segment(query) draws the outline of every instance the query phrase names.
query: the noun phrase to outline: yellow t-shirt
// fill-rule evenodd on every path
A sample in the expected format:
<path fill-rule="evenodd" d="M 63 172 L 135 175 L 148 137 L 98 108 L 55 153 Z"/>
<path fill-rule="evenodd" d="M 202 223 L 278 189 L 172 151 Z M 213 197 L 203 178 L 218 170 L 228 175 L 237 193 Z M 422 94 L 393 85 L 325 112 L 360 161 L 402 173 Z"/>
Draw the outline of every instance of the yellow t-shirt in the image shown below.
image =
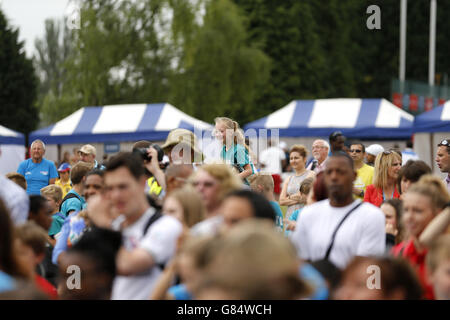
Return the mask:
<path fill-rule="evenodd" d="M 373 182 L 374 168 L 366 164 L 364 164 L 361 168 L 357 170 L 357 176 L 354 182 L 354 187 L 359 189 L 363 189 L 365 193 L 367 185 L 373 184 Z M 356 196 L 357 198 L 362 199 L 364 198 L 362 197 Z"/>
<path fill-rule="evenodd" d="M 63 198 L 65 197 L 68 192 L 72 189 L 72 185 L 70 180 L 68 181 L 63 185 L 60 179 L 58 179 L 55 181 L 55 185 L 60 186 L 63 192 Z"/>

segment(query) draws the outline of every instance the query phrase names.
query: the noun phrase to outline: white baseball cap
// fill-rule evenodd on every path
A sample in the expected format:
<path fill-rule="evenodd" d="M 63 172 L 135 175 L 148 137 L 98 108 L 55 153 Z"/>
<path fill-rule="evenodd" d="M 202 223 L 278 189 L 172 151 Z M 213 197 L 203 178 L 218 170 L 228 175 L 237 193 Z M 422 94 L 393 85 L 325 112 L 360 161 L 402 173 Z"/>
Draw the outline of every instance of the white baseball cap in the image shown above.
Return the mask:
<path fill-rule="evenodd" d="M 380 153 L 384 151 L 384 149 L 381 145 L 377 144 L 373 144 L 371 145 L 365 149 L 366 151 L 366 153 L 376 156 Z"/>

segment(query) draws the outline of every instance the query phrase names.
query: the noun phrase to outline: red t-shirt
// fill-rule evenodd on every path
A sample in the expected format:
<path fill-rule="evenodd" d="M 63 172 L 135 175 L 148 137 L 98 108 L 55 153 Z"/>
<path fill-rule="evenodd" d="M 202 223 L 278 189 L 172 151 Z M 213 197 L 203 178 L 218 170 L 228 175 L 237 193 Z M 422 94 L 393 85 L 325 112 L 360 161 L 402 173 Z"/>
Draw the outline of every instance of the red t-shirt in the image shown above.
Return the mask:
<path fill-rule="evenodd" d="M 383 192 L 381 188 L 376 188 L 373 184 L 367 186 L 364 196 L 364 202 L 368 202 L 378 207 L 382 206 L 381 205 L 384 201 Z M 393 198 L 400 198 L 400 195 L 397 190 L 397 187 L 394 188 Z"/>
<path fill-rule="evenodd" d="M 35 283 L 38 288 L 52 299 L 56 300 L 58 297 L 56 288 L 49 282 L 44 278 L 36 274 L 35 279 Z"/>
<path fill-rule="evenodd" d="M 427 299 L 434 300 L 434 293 L 432 285 L 428 281 L 427 277 L 427 273 L 425 261 L 426 255 L 428 250 L 426 249 L 421 252 L 418 252 L 414 244 L 413 239 L 408 241 L 404 241 L 400 243 L 392 248 L 392 254 L 397 257 L 400 256 L 408 260 L 413 267 L 416 271 L 423 289 L 424 289 L 424 297 Z"/>

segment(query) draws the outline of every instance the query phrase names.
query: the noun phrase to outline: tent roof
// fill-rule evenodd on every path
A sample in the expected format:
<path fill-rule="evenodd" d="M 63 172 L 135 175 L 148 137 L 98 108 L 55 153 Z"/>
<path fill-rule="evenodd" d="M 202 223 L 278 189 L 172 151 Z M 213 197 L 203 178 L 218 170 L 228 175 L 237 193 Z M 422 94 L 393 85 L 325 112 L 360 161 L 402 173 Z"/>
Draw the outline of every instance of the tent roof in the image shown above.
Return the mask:
<path fill-rule="evenodd" d="M 450 132 L 450 101 L 447 102 L 427 112 L 423 113 L 415 118 L 414 125 L 414 132 Z"/>
<path fill-rule="evenodd" d="M 204 130 L 213 128 L 210 124 L 204 122 L 196 119 L 182 112 L 173 106 L 167 103 L 160 103 L 156 104 L 139 104 L 115 105 L 96 107 L 84 107 L 58 122 L 48 127 L 35 131 L 30 134 L 30 140 L 40 139 L 49 144 L 79 143 L 86 142 L 112 142 L 146 140 L 165 140 L 170 130 L 181 128 L 192 130 L 196 128 Z"/>
<path fill-rule="evenodd" d="M 294 100 L 286 106 L 265 117 L 247 124 L 244 129 L 279 129 L 279 135 L 286 137 L 304 137 L 327 136 L 338 129 L 346 136 L 350 138 L 371 139 L 406 139 L 412 135 L 413 116 L 397 107 L 385 99 L 341 99 Z"/>
<path fill-rule="evenodd" d="M 25 136 L 21 133 L 12 130 L 0 125 L 0 144 L 10 144 L 25 145 Z"/>

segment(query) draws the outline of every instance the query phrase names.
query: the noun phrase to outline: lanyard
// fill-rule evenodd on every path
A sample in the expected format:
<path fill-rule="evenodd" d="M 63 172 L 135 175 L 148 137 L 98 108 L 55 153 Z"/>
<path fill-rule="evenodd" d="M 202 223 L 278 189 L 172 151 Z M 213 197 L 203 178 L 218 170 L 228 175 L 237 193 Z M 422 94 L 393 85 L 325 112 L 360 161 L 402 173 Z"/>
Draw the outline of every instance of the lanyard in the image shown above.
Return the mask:
<path fill-rule="evenodd" d="M 394 190 L 393 190 L 391 198 L 395 197 L 394 196 L 395 191 L 395 187 L 394 186 Z M 384 192 L 384 189 L 383 191 L 383 201 L 385 201 L 386 200 Z"/>

